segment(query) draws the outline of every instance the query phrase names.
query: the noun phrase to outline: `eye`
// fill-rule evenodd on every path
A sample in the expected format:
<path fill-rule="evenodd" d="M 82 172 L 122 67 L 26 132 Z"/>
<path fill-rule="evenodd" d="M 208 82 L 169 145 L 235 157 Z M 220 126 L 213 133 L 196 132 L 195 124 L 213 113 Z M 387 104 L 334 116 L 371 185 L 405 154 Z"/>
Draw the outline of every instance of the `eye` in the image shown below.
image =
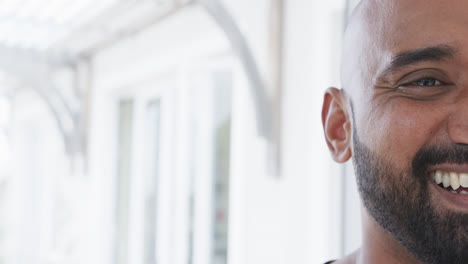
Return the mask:
<path fill-rule="evenodd" d="M 438 86 L 442 85 L 442 82 L 436 79 L 432 78 L 424 78 L 415 82 L 416 85 L 421 86 Z"/>
<path fill-rule="evenodd" d="M 431 68 L 429 69 L 423 69 L 412 72 L 404 76 L 400 79 L 395 87 L 395 91 L 403 96 L 417 100 L 434 100 L 443 96 L 453 91 L 456 86 L 446 74 L 440 70 Z"/>
<path fill-rule="evenodd" d="M 421 88 L 426 87 L 431 87 L 438 88 L 441 86 L 447 85 L 446 84 L 446 83 L 435 78 L 429 77 L 425 77 L 421 78 L 411 78 L 414 80 L 409 80 L 405 82 L 400 85 L 402 87 L 411 87 L 415 88 L 417 87 Z"/>

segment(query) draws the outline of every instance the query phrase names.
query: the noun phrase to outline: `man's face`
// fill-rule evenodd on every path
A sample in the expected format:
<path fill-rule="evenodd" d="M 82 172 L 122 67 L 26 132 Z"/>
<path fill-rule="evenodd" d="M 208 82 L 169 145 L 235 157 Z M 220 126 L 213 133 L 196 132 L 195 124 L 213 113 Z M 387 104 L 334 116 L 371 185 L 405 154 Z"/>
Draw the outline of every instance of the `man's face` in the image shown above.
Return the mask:
<path fill-rule="evenodd" d="M 345 48 L 343 83 L 350 103 L 352 126 L 352 153 L 356 169 L 361 197 L 368 212 L 383 228 L 420 260 L 427 263 L 466 263 L 468 259 L 468 189 L 460 185 L 460 180 L 464 186 L 466 176 L 468 180 L 468 0 L 389 0 L 385 1 L 366 1 L 360 12 L 361 20 L 352 25 L 346 38 L 350 42 L 347 53 Z"/>

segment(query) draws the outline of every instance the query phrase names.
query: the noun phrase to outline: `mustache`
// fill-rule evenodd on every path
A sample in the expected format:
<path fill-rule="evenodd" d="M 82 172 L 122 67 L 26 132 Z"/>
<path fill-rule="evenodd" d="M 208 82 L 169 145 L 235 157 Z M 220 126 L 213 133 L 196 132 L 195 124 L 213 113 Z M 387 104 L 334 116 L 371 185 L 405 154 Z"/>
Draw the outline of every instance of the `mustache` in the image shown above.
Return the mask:
<path fill-rule="evenodd" d="M 450 143 L 446 144 L 428 145 L 420 149 L 416 154 L 412 162 L 413 174 L 415 175 L 424 174 L 427 170 L 429 166 L 445 163 L 454 164 L 468 164 L 468 145 L 462 144 L 457 144 Z"/>

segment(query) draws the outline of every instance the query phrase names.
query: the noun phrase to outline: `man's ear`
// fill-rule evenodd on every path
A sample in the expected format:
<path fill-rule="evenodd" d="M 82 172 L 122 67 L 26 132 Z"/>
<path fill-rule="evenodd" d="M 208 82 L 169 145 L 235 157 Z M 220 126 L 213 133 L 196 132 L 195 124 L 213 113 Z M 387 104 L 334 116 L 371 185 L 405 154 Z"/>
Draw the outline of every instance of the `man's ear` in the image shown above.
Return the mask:
<path fill-rule="evenodd" d="M 330 88 L 325 92 L 322 113 L 322 121 L 325 137 L 333 159 L 337 162 L 342 163 L 348 161 L 351 156 L 351 124 L 346 106 L 346 101 L 345 94 L 341 91 L 335 88 Z"/>

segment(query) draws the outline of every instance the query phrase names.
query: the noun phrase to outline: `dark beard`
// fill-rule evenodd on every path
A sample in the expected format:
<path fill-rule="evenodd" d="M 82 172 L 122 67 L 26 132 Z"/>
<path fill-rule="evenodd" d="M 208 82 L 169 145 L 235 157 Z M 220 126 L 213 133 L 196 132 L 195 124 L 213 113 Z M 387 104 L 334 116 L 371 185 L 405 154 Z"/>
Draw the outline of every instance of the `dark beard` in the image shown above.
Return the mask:
<path fill-rule="evenodd" d="M 468 146 L 449 144 L 442 144 L 435 146 L 425 146 L 418 152 L 407 170 L 397 170 L 385 156 L 380 156 L 371 152 L 364 144 L 359 141 L 356 131 L 353 131 L 353 159 L 359 191 L 364 205 L 371 217 L 412 254 L 423 263 L 434 264 L 447 264 L 468 263 L 468 214 L 457 212 L 432 204 L 428 190 L 428 186 L 430 179 L 427 175 L 428 166 L 443 163 L 468 163 Z"/>

